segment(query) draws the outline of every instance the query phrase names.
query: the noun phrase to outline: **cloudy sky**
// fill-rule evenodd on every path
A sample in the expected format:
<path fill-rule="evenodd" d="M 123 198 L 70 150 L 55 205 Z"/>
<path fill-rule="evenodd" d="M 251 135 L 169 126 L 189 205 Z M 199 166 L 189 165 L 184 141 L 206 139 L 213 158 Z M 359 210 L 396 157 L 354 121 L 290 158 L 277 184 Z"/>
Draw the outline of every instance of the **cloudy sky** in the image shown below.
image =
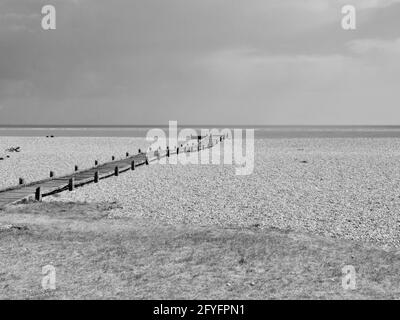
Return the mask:
<path fill-rule="evenodd" d="M 182 124 L 354 124 L 400 124 L 400 0 L 112 0 L 0 0 L 0 124 L 166 124 L 168 120 L 177 120 Z M 341 27 L 341 7 L 346 4 L 353 4 L 357 10 L 357 31 L 344 31 Z M 41 30 L 41 7 L 46 4 L 55 5 L 57 12 L 57 29 L 52 31 Z"/>

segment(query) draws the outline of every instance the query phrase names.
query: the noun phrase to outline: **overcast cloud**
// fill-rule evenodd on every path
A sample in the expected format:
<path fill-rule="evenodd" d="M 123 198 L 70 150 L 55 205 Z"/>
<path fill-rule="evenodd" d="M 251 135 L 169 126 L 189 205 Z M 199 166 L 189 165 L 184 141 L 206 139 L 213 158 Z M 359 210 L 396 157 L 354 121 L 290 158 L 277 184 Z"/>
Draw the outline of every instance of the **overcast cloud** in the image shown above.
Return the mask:
<path fill-rule="evenodd" d="M 0 124 L 166 124 L 169 119 L 188 124 L 400 124 L 400 119 L 400 1 L 390 0 L 155 0 L 61 0 L 57 1 L 25 0 L 1 0 L 0 5 Z M 57 31 L 43 31 L 41 27 L 41 6 L 52 3 L 57 9 Z M 352 3 L 357 9 L 357 31 L 345 31 L 341 29 L 341 6 Z"/>

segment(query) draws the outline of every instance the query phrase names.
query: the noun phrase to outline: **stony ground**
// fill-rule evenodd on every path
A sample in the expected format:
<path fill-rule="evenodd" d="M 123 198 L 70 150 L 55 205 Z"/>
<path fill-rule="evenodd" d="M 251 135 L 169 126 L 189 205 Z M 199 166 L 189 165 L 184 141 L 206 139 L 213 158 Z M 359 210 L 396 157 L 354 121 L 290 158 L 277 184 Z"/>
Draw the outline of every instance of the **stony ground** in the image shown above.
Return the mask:
<path fill-rule="evenodd" d="M 275 227 L 284 230 L 290 230 L 378 244 L 383 247 L 400 247 L 400 169 L 400 139 L 386 138 L 372 139 L 362 138 L 352 139 L 261 139 L 255 141 L 255 166 L 253 175 L 236 176 L 233 165 L 154 165 L 88 186 L 73 192 L 45 199 L 45 201 L 84 202 L 94 203 L 105 202 L 113 203 L 117 206 L 109 212 L 109 217 L 136 217 L 171 225 L 243 227 L 259 226 L 263 228 Z"/>

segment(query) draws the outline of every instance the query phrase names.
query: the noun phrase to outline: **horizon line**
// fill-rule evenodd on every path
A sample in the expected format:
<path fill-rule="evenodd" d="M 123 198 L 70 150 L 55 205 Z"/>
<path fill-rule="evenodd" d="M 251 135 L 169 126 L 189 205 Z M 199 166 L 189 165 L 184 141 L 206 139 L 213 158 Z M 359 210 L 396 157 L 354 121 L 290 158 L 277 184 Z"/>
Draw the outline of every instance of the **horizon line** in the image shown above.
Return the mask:
<path fill-rule="evenodd" d="M 314 124 L 310 125 L 306 124 L 273 124 L 275 125 L 267 124 L 262 125 L 250 124 L 179 124 L 178 122 L 178 127 L 225 127 L 229 128 L 236 127 L 252 127 L 256 128 L 269 127 L 312 127 L 316 128 L 319 127 L 387 127 L 400 127 L 400 124 L 393 125 L 387 124 L 380 125 L 372 124 L 362 124 L 352 125 L 346 124 L 342 125 L 336 124 L 324 124 L 318 125 Z M 116 125 L 94 124 L 96 125 L 82 124 L 77 125 L 71 124 L 56 124 L 52 125 L 48 124 L 38 124 L 34 125 L 26 124 L 0 124 L 0 128 L 157 128 L 159 127 L 164 128 L 169 126 L 169 124 L 153 124 L 139 125 L 135 124 L 129 125 Z"/>

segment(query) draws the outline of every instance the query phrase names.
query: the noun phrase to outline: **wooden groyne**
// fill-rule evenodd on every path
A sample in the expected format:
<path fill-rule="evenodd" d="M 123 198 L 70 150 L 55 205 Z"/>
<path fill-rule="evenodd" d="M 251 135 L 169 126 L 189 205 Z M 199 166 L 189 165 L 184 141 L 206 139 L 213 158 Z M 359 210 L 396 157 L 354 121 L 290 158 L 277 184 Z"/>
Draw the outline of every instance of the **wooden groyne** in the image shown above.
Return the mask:
<path fill-rule="evenodd" d="M 113 161 L 99 165 L 95 160 L 95 166 L 89 169 L 79 171 L 78 166 L 75 166 L 75 172 L 61 177 L 55 177 L 53 171 L 50 172 L 50 178 L 25 184 L 24 179 L 20 178 L 18 186 L 11 187 L 6 189 L 0 190 L 0 208 L 26 200 L 32 200 L 41 201 L 43 197 L 48 196 L 65 191 L 70 191 L 90 183 L 98 183 L 102 180 L 110 177 L 117 176 L 125 172 L 133 170 L 139 167 L 161 159 L 182 153 L 193 152 L 199 152 L 204 149 L 213 147 L 216 144 L 224 140 L 225 136 L 219 136 L 215 137 L 208 137 L 198 140 L 197 145 L 190 146 L 187 144 L 179 146 L 172 150 L 168 148 L 165 150 L 157 150 L 145 153 L 139 152 L 138 154 L 131 156 L 126 152 L 126 159 L 116 160 L 112 157 Z"/>

